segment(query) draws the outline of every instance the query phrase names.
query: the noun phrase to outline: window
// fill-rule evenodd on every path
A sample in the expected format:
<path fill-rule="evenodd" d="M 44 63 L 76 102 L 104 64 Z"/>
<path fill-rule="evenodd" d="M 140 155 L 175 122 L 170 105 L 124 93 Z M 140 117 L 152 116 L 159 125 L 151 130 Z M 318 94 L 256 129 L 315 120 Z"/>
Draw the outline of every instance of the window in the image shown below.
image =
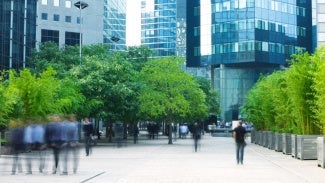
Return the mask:
<path fill-rule="evenodd" d="M 59 21 L 60 17 L 58 14 L 54 14 L 53 17 L 54 22 L 55 21 Z"/>
<path fill-rule="evenodd" d="M 65 16 L 65 22 L 67 22 L 71 23 L 71 16 Z"/>
<path fill-rule="evenodd" d="M 59 31 L 55 30 L 42 29 L 41 32 L 41 42 L 46 42 L 50 41 L 55 43 L 58 44 L 59 44 Z"/>
<path fill-rule="evenodd" d="M 58 7 L 60 4 L 60 0 L 54 0 L 53 3 L 53 5 Z"/>
<path fill-rule="evenodd" d="M 80 33 L 72 32 L 65 32 L 65 44 L 68 45 L 72 46 L 75 45 L 79 45 L 80 43 Z"/>
<path fill-rule="evenodd" d="M 68 0 L 65 2 L 65 7 L 67 8 L 71 8 L 71 2 L 72 1 Z"/>
<path fill-rule="evenodd" d="M 80 17 L 77 17 L 77 21 L 76 19 L 77 24 L 80 24 L 81 22 Z"/>
<path fill-rule="evenodd" d="M 48 14 L 46 13 L 42 13 L 41 15 L 41 19 L 44 20 L 48 20 Z"/>
<path fill-rule="evenodd" d="M 47 3 L 47 0 L 42 0 L 42 5 L 47 5 L 48 1 Z"/>

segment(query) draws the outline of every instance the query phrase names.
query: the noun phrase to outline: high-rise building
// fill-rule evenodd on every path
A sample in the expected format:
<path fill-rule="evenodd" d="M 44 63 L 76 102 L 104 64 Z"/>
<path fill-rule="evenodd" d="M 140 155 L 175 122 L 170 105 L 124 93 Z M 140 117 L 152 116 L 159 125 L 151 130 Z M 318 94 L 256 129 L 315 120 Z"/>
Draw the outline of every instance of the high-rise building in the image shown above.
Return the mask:
<path fill-rule="evenodd" d="M 116 50 L 124 50 L 126 46 L 126 0 L 107 0 L 105 1 L 104 12 L 104 30 L 103 41 L 104 43 L 108 43 L 110 44 L 110 48 Z"/>
<path fill-rule="evenodd" d="M 314 7 L 313 14 L 313 25 L 318 25 L 316 26 L 315 27 L 316 43 L 317 47 L 319 45 L 324 45 L 325 41 L 325 0 L 313 0 L 313 9 Z"/>
<path fill-rule="evenodd" d="M 159 57 L 169 56 L 176 55 L 176 38 L 177 8 L 177 0 L 142 0 L 141 3 L 141 44 L 148 47 L 155 52 L 156 56 Z"/>
<path fill-rule="evenodd" d="M 20 69 L 28 66 L 28 58 L 35 47 L 36 17 L 37 0 L 1 0 L 0 3 L 0 70 L 15 69 Z"/>
<path fill-rule="evenodd" d="M 102 43 L 109 43 L 111 49 L 125 49 L 126 15 L 126 0 L 101 0 L 103 1 L 85 0 L 81 1 L 75 0 L 39 0 L 38 3 L 39 8 L 38 15 L 38 26 L 37 41 L 42 42 L 51 41 L 56 43 L 60 46 L 69 45 L 88 45 Z"/>
<path fill-rule="evenodd" d="M 82 1 L 72 0 L 38 0 L 38 17 L 37 21 L 38 25 L 37 32 L 37 42 L 44 42 L 51 41 L 56 43 L 60 46 L 69 45 L 80 45 L 80 36 L 82 40 L 81 44 L 84 45 L 98 43 L 103 43 L 103 14 L 104 6 L 103 1 L 96 1 L 86 0 Z"/>
<path fill-rule="evenodd" d="M 220 91 L 221 107 L 222 112 L 221 117 L 222 120 L 229 121 L 240 118 L 240 108 L 243 104 L 245 100 L 245 96 L 250 88 L 254 85 L 260 75 L 270 73 L 287 65 L 286 59 L 289 59 L 291 54 L 301 51 L 313 52 L 312 19 L 312 2 L 307 0 L 201 0 L 197 1 L 187 1 L 187 67 L 211 67 L 211 77 L 214 88 Z"/>

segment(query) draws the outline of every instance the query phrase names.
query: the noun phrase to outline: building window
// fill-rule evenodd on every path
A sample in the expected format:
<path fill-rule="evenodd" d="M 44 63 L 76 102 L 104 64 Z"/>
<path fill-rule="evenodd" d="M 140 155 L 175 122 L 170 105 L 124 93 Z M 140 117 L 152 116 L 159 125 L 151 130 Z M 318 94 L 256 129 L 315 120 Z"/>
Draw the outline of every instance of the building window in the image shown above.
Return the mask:
<path fill-rule="evenodd" d="M 50 41 L 56 43 L 58 46 L 59 44 L 59 31 L 55 30 L 42 29 L 41 32 L 41 42 L 46 42 Z"/>
<path fill-rule="evenodd" d="M 65 32 L 65 45 L 71 45 L 69 46 L 79 45 L 80 41 L 79 42 L 80 36 L 80 34 L 75 32 Z"/>
<path fill-rule="evenodd" d="M 53 5 L 58 7 L 60 4 L 60 0 L 54 0 L 53 3 Z"/>
<path fill-rule="evenodd" d="M 68 0 L 65 2 L 65 7 L 67 8 L 71 8 L 71 2 L 72 1 Z"/>
<path fill-rule="evenodd" d="M 42 0 L 42 5 L 47 5 L 48 1 L 47 3 L 47 0 Z"/>
<path fill-rule="evenodd" d="M 41 19 L 44 20 L 48 20 L 48 14 L 46 13 L 42 13 L 41 15 Z"/>
<path fill-rule="evenodd" d="M 54 14 L 53 17 L 54 22 L 55 21 L 59 21 L 60 17 L 58 14 Z"/>
<path fill-rule="evenodd" d="M 67 22 L 71 23 L 71 16 L 65 16 L 65 22 Z"/>
<path fill-rule="evenodd" d="M 77 21 L 76 19 L 77 24 L 80 24 L 81 22 L 80 17 L 77 17 Z"/>

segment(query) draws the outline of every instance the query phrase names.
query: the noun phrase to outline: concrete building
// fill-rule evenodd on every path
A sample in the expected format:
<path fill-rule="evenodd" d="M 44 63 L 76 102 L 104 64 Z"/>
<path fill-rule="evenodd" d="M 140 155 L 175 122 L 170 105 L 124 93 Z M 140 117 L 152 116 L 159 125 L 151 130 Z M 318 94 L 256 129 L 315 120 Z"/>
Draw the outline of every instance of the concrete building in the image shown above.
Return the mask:
<path fill-rule="evenodd" d="M 107 43 L 111 44 L 111 49 L 125 49 L 126 15 L 126 0 L 107 0 L 103 1 L 85 0 L 81 1 L 75 0 L 38 0 L 38 15 L 37 42 L 41 42 L 52 41 L 56 43 L 60 46 L 67 45 L 80 45 L 80 31 L 82 39 L 81 45 L 88 45 L 100 43 Z M 81 5 L 77 4 L 81 2 Z"/>

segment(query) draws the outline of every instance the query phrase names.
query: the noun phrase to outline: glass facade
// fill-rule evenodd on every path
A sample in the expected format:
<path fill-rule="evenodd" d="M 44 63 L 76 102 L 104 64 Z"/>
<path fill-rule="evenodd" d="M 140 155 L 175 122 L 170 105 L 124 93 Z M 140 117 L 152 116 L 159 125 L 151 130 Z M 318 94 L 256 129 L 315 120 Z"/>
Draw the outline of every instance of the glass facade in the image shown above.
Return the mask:
<path fill-rule="evenodd" d="M 0 70 L 8 69 L 12 68 L 17 69 L 23 68 L 27 66 L 27 60 L 35 46 L 36 38 L 36 7 L 37 0 L 1 0 L 0 3 Z"/>
<path fill-rule="evenodd" d="M 286 61 L 291 55 L 300 51 L 305 51 L 312 52 L 314 49 L 312 31 L 312 2 L 304 0 L 202 0 L 198 1 L 187 1 L 187 23 L 187 67 L 200 67 L 211 66 L 213 71 L 212 76 L 213 86 L 220 91 L 222 115 L 221 113 L 221 120 L 229 121 L 240 118 L 239 108 L 244 103 L 244 99 L 247 92 L 253 85 L 257 81 L 260 74 L 267 74 L 288 64 Z"/>
<path fill-rule="evenodd" d="M 126 0 L 105 0 L 104 7 L 104 30 L 103 41 L 104 43 L 108 43 L 110 44 L 110 48 L 116 50 L 123 50 L 125 49 L 126 39 Z"/>
<path fill-rule="evenodd" d="M 176 55 L 176 44 L 177 46 L 176 39 L 177 35 L 176 31 L 177 17 L 177 0 L 142 0 L 141 3 L 141 44 L 147 46 L 152 50 L 156 52 L 156 56 L 159 57 L 169 56 Z"/>

